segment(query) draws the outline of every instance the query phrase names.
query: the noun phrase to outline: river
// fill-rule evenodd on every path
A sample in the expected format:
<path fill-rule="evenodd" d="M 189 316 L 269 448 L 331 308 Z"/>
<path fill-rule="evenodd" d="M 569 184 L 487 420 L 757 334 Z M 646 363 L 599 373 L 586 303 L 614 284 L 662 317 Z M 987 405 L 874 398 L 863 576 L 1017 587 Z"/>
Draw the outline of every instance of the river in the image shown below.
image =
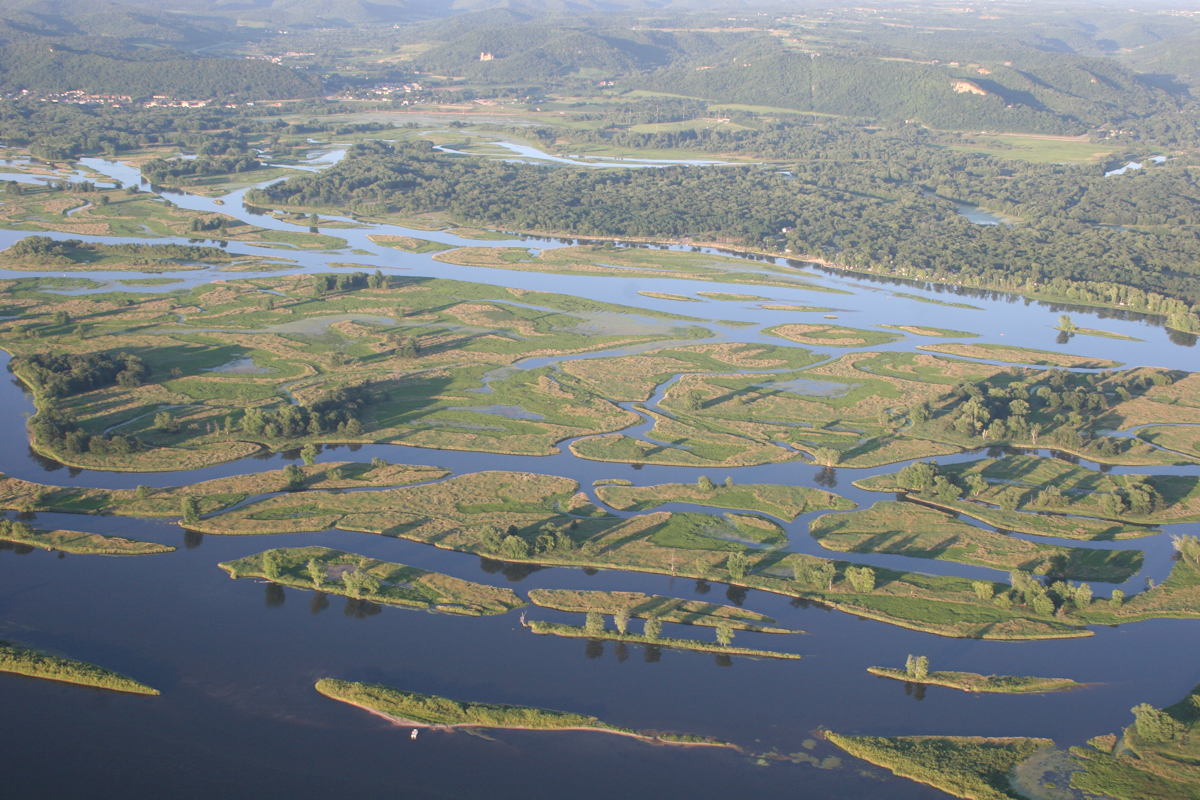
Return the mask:
<path fill-rule="evenodd" d="M 946 795 L 852 760 L 813 736 L 822 727 L 846 733 L 1048 736 L 1065 747 L 1128 725 L 1134 704 L 1168 705 L 1194 686 L 1200 657 L 1200 621 L 1159 620 L 1096 630 L 1092 638 L 1026 644 L 937 638 L 760 592 L 662 576 L 612 571 L 515 568 L 407 541 L 340 531 L 281 536 L 200 537 L 166 521 L 40 513 L 35 524 L 127 536 L 179 546 L 172 554 L 119 559 L 0 549 L 0 635 L 125 672 L 162 690 L 162 697 L 134 697 L 0 675 L 0 745 L 11 760 L 5 783 L 13 797 L 323 797 L 331 793 L 383 792 L 417 798 L 572 797 L 692 798 L 731 795 L 815 798 L 934 798 Z M 1123 341 L 1078 336 L 1058 345 L 1057 306 L 994 293 L 958 294 L 800 268 L 799 277 L 848 294 L 670 279 L 569 276 L 457 266 L 373 245 L 368 233 L 407 235 L 459 245 L 560 247 L 568 241 L 485 241 L 387 226 L 329 230 L 349 242 L 342 253 L 269 250 L 297 261 L 288 270 L 264 275 L 330 271 L 329 262 L 598 298 L 639 308 L 755 324 L 711 326 L 718 340 L 779 343 L 761 330 L 786 321 L 819 322 L 821 315 L 765 310 L 750 302 L 681 303 L 637 294 L 646 291 L 693 295 L 700 290 L 762 295 L 780 304 L 835 306 L 839 325 L 931 325 L 978 333 L 970 342 L 1015 345 L 1194 371 L 1197 350 L 1178 344 L 1153 317 L 1122 318 L 1099 309 L 1071 309 L 1077 322 L 1145 340 Z M 645 592 L 742 604 L 807 633 L 788 637 L 738 632 L 737 645 L 802 653 L 799 663 L 735 658 L 539 637 L 520 627 L 517 614 L 475 619 L 388 608 L 230 578 L 215 565 L 275 547 L 319 544 L 512 588 L 583 588 Z M 539 706 L 593 714 L 613 725 L 706 734 L 734 742 L 745 751 L 665 747 L 594 733 L 424 732 L 411 741 L 407 730 L 316 695 L 312 683 L 324 676 L 373 681 L 460 699 Z M 176 485 L 278 467 L 299 459 L 293 452 L 186 472 L 130 475 L 69 469 L 30 454 L 21 412 L 33 410 L 19 383 L 0 381 L 0 472 L 43 483 L 113 488 Z M 564 444 L 560 456 L 528 457 L 427 450 L 391 445 L 323 448 L 317 461 L 372 459 L 447 467 L 457 473 L 495 469 L 522 470 L 573 477 L 591 494 L 594 479 L 621 477 L 642 484 L 694 480 L 706 470 L 600 463 L 574 458 Z M 1041 696 L 975 695 L 934 687 L 914 697 L 902 683 L 867 676 L 867 666 L 901 666 L 909 653 L 929 655 L 933 669 L 1071 678 L 1094 685 L 1079 691 Z M 719 470 L 714 479 L 827 486 L 831 476 L 812 466 L 791 464 Z M 1170 571 L 1171 546 L 1166 532 L 1133 542 L 1064 545 L 1142 548 L 1147 563 L 1127 592 Z M 302 229 L 246 210 L 237 191 L 221 199 L 171 194 L 180 207 L 226 213 L 267 228 Z M 1000 572 L 894 555 L 855 557 L 855 561 L 928 573 L 1004 579 Z M 895 465 L 869 470 L 836 470 L 834 490 L 865 506 L 888 496 L 857 491 L 850 481 L 901 468 Z M 811 513 L 786 526 L 790 550 L 827 555 L 806 532 Z M 162 290 L 253 275 L 204 269 L 169 274 L 183 280 Z M 128 167 L 88 159 L 85 165 L 129 185 L 139 179 Z M 142 273 L 78 273 L 105 283 L 105 292 Z M 939 340 L 912 336 L 871 350 L 906 350 Z M 711 639 L 712 631 L 667 625 L 664 635 Z M 897 291 L 928 300 L 970 303 L 980 310 L 947 307 L 896 295 Z M 752 758 L 768 752 L 806 755 L 795 763 Z M 231 242 L 229 251 L 260 257 L 264 251 Z M 1200 476 L 1200 467 L 1176 467 L 1153 471 Z M 569 615 L 533 609 L 535 619 L 569 619 Z M 0 248 L 29 234 L 3 230 Z M 1169 533 L 1200 533 L 1199 525 L 1176 525 Z M 104 242 L 136 241 L 117 237 L 75 237 Z M 940 459 L 945 462 L 983 457 L 978 453 Z M 811 348 L 832 357 L 848 350 Z M 645 436 L 646 422 L 627 432 Z"/>

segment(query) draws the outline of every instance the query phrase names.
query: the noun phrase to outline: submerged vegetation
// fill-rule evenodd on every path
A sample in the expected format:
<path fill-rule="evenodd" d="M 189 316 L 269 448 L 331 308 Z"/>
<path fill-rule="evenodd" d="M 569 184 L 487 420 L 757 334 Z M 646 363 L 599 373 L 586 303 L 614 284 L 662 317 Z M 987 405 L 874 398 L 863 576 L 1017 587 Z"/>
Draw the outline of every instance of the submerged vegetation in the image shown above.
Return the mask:
<path fill-rule="evenodd" d="M 0 671 L 38 678 L 121 692 L 148 695 L 159 695 L 159 691 L 118 673 L 88 663 L 46 654 L 5 641 L 0 641 Z"/>

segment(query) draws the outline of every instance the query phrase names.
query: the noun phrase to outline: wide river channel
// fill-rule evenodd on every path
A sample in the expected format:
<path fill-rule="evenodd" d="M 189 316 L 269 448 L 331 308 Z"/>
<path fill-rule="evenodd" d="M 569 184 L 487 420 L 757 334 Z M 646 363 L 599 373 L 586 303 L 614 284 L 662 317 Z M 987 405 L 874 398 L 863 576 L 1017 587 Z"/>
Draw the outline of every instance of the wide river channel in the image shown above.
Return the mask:
<path fill-rule="evenodd" d="M 0 551 L 0 636 L 124 672 L 163 691 L 160 697 L 135 697 L 0 674 L 0 746 L 9 758 L 3 797 L 321 798 L 340 795 L 418 798 L 933 798 L 947 795 L 847 757 L 813 734 L 820 729 L 878 735 L 926 734 L 1051 737 L 1061 749 L 1129 725 L 1132 705 L 1173 703 L 1200 680 L 1200 621 L 1161 620 L 1097 629 L 1091 638 L 1030 643 L 953 640 L 918 633 L 758 591 L 647 574 L 505 565 L 398 539 L 339 531 L 283 536 L 201 536 L 168 521 L 40 513 L 35 525 L 126 536 L 178 546 L 171 554 L 121 558 L 69 555 L 11 547 Z M 718 341 L 773 342 L 761 329 L 789 321 L 818 322 L 820 315 L 768 311 L 751 302 L 680 303 L 637 294 L 648 291 L 693 295 L 699 290 L 761 295 L 781 304 L 830 306 L 846 326 L 925 325 L 978 333 L 970 342 L 1016 345 L 1183 370 L 1200 368 L 1194 337 L 1171 336 L 1158 319 L 1085 308 L 1064 308 L 997 293 L 964 294 L 799 268 L 801 277 L 842 293 L 667 279 L 569 276 L 457 266 L 376 246 L 366 235 L 391 232 L 459 245 L 559 247 L 563 241 L 469 241 L 448 233 L 365 226 L 324 231 L 350 243 L 339 253 L 263 250 L 231 242 L 229 251 L 295 259 L 283 274 L 332 271 L 331 262 L 588 297 L 650 310 L 754 324 L 709 326 Z M 383 607 L 228 577 L 216 564 L 278 546 L 323 545 L 512 589 L 567 588 L 634 591 L 744 605 L 806 634 L 785 637 L 739 632 L 737 645 L 801 653 L 802 661 L 759 660 L 536 636 L 521 626 L 519 612 L 475 619 Z M 613 725 L 708 735 L 735 743 L 741 750 L 660 746 L 598 733 L 423 731 L 415 741 L 407 729 L 318 695 L 312 684 L 322 676 L 371 681 L 457 699 L 536 706 L 592 714 Z M 180 485 L 224 475 L 277 469 L 300 458 L 286 452 L 189 472 L 130 475 L 70 469 L 31 454 L 23 414 L 34 409 L 19 384 L 5 379 L 0 386 L 0 472 L 40 483 L 115 488 Z M 569 476 L 591 494 L 594 479 L 626 478 L 640 485 L 694 480 L 706 470 L 600 463 L 575 458 L 563 444 L 561 456 L 521 457 L 385 446 L 324 448 L 318 461 L 371 459 L 442 466 L 455 471 L 518 470 Z M 867 666 L 901 666 L 909 653 L 928 655 L 934 669 L 1069 678 L 1090 684 L 1083 690 L 1045 695 L 973 695 L 933 686 L 922 693 L 866 674 Z M 903 467 L 828 472 L 800 462 L 706 472 L 716 480 L 826 486 L 865 507 L 888 496 L 858 491 L 851 481 Z M 1146 567 L 1123 588 L 1129 593 L 1165 578 L 1171 567 L 1170 533 L 1200 533 L 1199 525 L 1176 525 L 1153 537 L 1121 543 L 1051 543 L 1144 549 Z M 237 191 L 221 199 L 171 194 L 179 207 L 229 214 L 261 227 L 302 230 L 245 208 Z M 897 556 L 863 556 L 859 562 L 929 573 L 1007 579 L 992 570 Z M 1138 338 L 1138 342 L 1078 336 L 1060 345 L 1054 325 L 1065 310 L 1080 324 Z M 256 275 L 200 269 L 176 274 L 164 290 Z M 812 514 L 785 525 L 793 550 L 828 555 L 806 532 Z M 86 165 L 130 185 L 141 179 L 130 167 L 89 159 Z M 74 273 L 103 282 L 108 292 L 143 273 Z M 664 635 L 712 639 L 711 629 L 667 625 Z M 937 340 L 911 336 L 873 350 L 908 350 Z M 531 607 L 530 618 L 580 622 L 578 617 Z M 1200 475 L 1197 466 L 1115 471 Z M 0 249 L 29 234 L 0 230 Z M 106 242 L 138 241 L 113 237 L 74 237 Z M 811 348 L 832 358 L 848 350 Z M 1094 583 L 1098 597 L 1117 587 Z M 648 422 L 626 432 L 645 437 Z M 941 461 L 983 458 L 982 451 Z M 677 503 L 665 510 L 699 510 Z"/>

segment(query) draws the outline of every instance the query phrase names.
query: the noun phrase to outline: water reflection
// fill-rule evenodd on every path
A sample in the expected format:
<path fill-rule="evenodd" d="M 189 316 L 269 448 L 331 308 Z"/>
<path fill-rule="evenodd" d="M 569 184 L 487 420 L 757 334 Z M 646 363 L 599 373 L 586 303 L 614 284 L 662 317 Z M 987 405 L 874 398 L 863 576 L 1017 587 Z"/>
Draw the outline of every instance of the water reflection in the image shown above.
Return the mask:
<path fill-rule="evenodd" d="M 595 639 L 589 639 L 586 643 L 585 654 L 588 659 L 596 659 L 602 657 L 604 652 L 604 645 L 603 641 Z"/>
<path fill-rule="evenodd" d="M 662 653 L 661 648 L 655 645 L 646 645 L 643 654 L 643 659 L 645 663 L 658 663 L 661 659 Z"/>
<path fill-rule="evenodd" d="M 711 590 L 711 585 L 701 578 L 696 580 L 695 593 L 699 595 L 707 595 Z"/>
<path fill-rule="evenodd" d="M 343 610 L 345 616 L 357 619 L 363 619 L 377 615 L 381 613 L 383 609 L 381 605 L 368 600 L 360 599 L 348 598 Z"/>
<path fill-rule="evenodd" d="M 326 609 L 330 606 L 330 602 L 326 593 L 318 591 L 314 593 L 310 605 L 310 612 L 315 615 Z"/>
<path fill-rule="evenodd" d="M 747 597 L 747 591 L 744 587 L 729 585 L 726 591 L 726 597 L 735 607 L 742 607 Z"/>
<path fill-rule="evenodd" d="M 594 576 L 599 574 L 599 570 L 591 567 L 583 568 L 583 573 L 588 576 Z"/>
<path fill-rule="evenodd" d="M 265 588 L 265 603 L 268 608 L 277 608 L 283 606 L 286 598 L 283 587 L 274 583 L 268 583 Z"/>
<path fill-rule="evenodd" d="M 718 667 L 731 667 L 733 663 L 733 660 L 731 656 L 727 654 L 717 654 L 715 657 L 715 662 Z"/>
<path fill-rule="evenodd" d="M 200 532 L 186 529 L 184 529 L 183 542 L 186 549 L 190 550 L 198 548 L 203 542 L 204 534 Z"/>
<path fill-rule="evenodd" d="M 505 562 L 481 556 L 480 566 L 482 571 L 490 575 L 500 573 L 510 582 L 520 582 L 532 574 L 547 568 L 541 565 Z"/>
<path fill-rule="evenodd" d="M 916 683 L 905 681 L 905 694 L 912 697 L 919 702 L 924 700 L 926 695 L 927 685 L 922 683 Z"/>
<path fill-rule="evenodd" d="M 628 645 L 624 642 L 618 642 L 613 648 L 619 664 L 625 662 L 629 656 Z"/>
<path fill-rule="evenodd" d="M 819 485 L 830 489 L 835 488 L 838 484 L 836 470 L 831 467 L 825 467 L 816 473 L 814 480 Z"/>

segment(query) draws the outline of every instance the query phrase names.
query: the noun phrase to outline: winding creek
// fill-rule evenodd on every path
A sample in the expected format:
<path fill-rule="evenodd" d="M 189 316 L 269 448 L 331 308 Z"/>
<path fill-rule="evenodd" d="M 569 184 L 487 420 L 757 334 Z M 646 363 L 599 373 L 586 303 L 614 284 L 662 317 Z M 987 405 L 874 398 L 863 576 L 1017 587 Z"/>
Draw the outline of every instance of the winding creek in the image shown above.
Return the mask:
<path fill-rule="evenodd" d="M 333 792 L 389 792 L 417 798 L 574 797 L 692 798 L 725 796 L 938 798 L 943 793 L 862 765 L 812 736 L 821 726 L 844 733 L 1045 736 L 1066 747 L 1129 725 L 1132 705 L 1173 703 L 1200 680 L 1200 621 L 1155 620 L 1096 630 L 1091 638 L 1024 643 L 942 639 L 759 591 L 649 574 L 506 565 L 409 541 L 337 530 L 281 536 L 206 536 L 185 532 L 171 521 L 38 513 L 36 525 L 126 536 L 178 546 L 168 555 L 118 559 L 0 548 L 0 636 L 105 665 L 162 689 L 160 698 L 125 696 L 0 675 L 0 745 L 16 767 L 5 780 L 14 796 L 318 797 Z M 230 273 L 211 268 L 169 273 L 182 282 L 137 290 L 164 291 L 220 280 L 330 271 L 329 262 L 594 298 L 639 308 L 753 325 L 706 323 L 717 341 L 781 343 L 761 330 L 787 321 L 820 322 L 820 315 L 766 310 L 749 301 L 677 302 L 638 294 L 647 291 L 694 296 L 700 290 L 762 295 L 777 303 L 839 307 L 837 324 L 856 326 L 929 324 L 981 334 L 970 343 L 1006 344 L 1192 371 L 1200 367 L 1194 340 L 1170 336 L 1157 319 L 1072 307 L 1076 322 L 1145 341 L 1111 340 L 1080 335 L 1058 345 L 1057 306 L 993 292 L 965 295 L 798 267 L 797 276 L 840 293 L 650 277 L 587 277 L 459 266 L 374 245 L 367 234 L 412 236 L 459 246 L 562 247 L 570 241 L 467 240 L 450 233 L 366 225 L 328 230 L 349 244 L 339 251 L 267 250 L 230 242 L 230 253 L 294 259 L 283 271 Z M 788 637 L 738 632 L 737 645 L 802 653 L 799 663 L 735 658 L 536 636 L 521 627 L 516 614 L 469 619 L 388 608 L 230 578 L 216 564 L 276 547 L 319 544 L 514 589 L 565 588 L 635 591 L 742 604 L 808 634 Z M 660 747 L 598 734 L 423 732 L 417 741 L 382 720 L 319 697 L 311 686 L 322 676 L 377 682 L 455 698 L 565 709 L 638 729 L 678 730 L 728 739 L 747 751 Z M 297 452 L 272 453 L 187 472 L 123 474 L 69 468 L 31 453 L 24 425 L 33 405 L 16 380 L 0 381 L 0 472 L 57 486 L 169 486 L 277 468 L 300 460 Z M 445 467 L 457 474 L 485 470 L 527 471 L 572 477 L 596 503 L 593 480 L 625 477 L 638 485 L 696 481 L 703 469 L 601 463 L 574 457 L 566 441 L 554 456 L 526 457 L 381 445 L 323 447 L 317 461 L 372 459 Z M 902 683 L 869 677 L 867 666 L 901 666 L 908 653 L 928 654 L 934 669 L 1071 678 L 1094 685 L 1079 691 L 1038 696 L 975 695 L 934 687 L 914 698 Z M 708 471 L 713 479 L 826 487 L 865 507 L 890 496 L 861 491 L 851 481 L 902 467 L 824 470 L 801 462 Z M 1074 547 L 1142 549 L 1146 565 L 1124 587 L 1129 593 L 1171 570 L 1171 534 L 1200 533 L 1200 525 L 1174 525 L 1147 539 L 1094 543 L 1019 536 Z M 242 206 L 243 189 L 219 199 L 171 194 L 180 208 L 224 213 L 273 230 L 304 230 Z M 932 574 L 1004 579 L 996 571 L 939 561 L 876 554 L 853 561 Z M 794 551 L 829 556 L 806 531 L 812 513 L 782 524 Z M 131 167 L 87 158 L 83 166 L 128 185 L 141 182 Z M 75 273 L 112 292 L 143 272 Z M 1113 473 L 1200 474 L 1194 467 L 1112 468 Z M 870 350 L 905 351 L 939 340 L 910 336 Z M 665 635 L 709 639 L 709 630 L 667 625 Z M 761 763 L 747 754 L 773 752 L 807 757 Z M 980 310 L 943 306 L 895 295 L 896 291 L 933 301 L 970 303 Z M 51 234 L 52 238 L 113 242 L 145 240 Z M 622 406 L 654 410 L 674 377 L 647 402 Z M 526 360 L 514 368 L 530 369 L 563 361 L 558 357 Z M 572 616 L 534 608 L 533 619 L 568 620 Z M 645 439 L 653 422 L 644 420 L 624 433 Z M 0 249 L 29 234 L 0 230 Z M 938 459 L 945 463 L 981 458 L 979 452 Z M 499 407 L 494 412 L 519 418 L 523 408 Z M 812 347 L 830 358 L 853 350 Z M 0 277 L 32 277 L 39 273 L 0 271 Z M 710 510 L 672 503 L 664 510 Z M 309 168 L 337 160 L 331 152 Z M 629 349 L 568 358 L 598 358 Z M 477 406 L 489 406 L 485 384 Z M 1099 597 L 1117 587 L 1098 584 Z"/>

